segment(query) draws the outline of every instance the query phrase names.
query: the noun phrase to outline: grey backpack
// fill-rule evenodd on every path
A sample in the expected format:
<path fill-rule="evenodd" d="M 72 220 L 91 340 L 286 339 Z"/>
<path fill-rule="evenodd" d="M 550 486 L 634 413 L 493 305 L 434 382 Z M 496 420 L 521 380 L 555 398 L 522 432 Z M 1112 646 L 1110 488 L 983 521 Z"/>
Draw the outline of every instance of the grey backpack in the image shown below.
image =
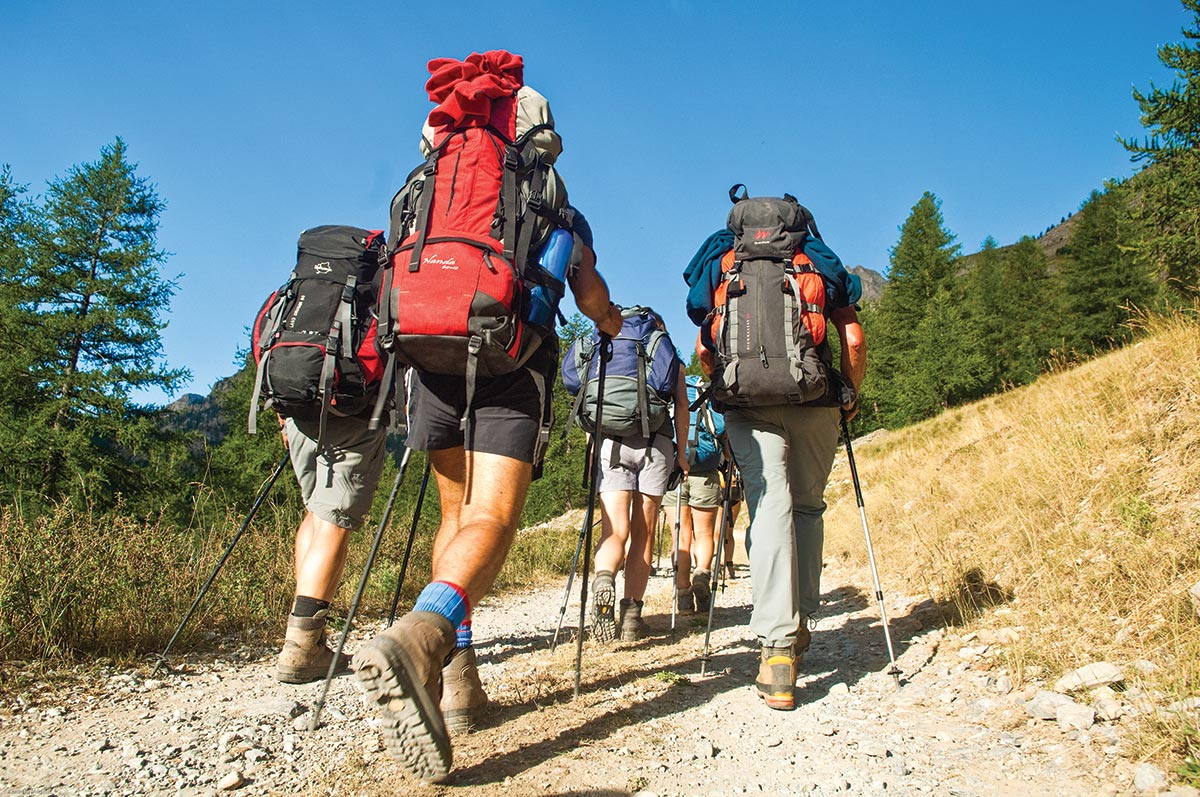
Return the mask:
<path fill-rule="evenodd" d="M 713 397 L 726 406 L 739 407 L 799 404 L 835 405 L 842 403 L 843 381 L 832 365 L 832 354 L 826 338 L 825 280 L 803 251 L 808 236 L 820 237 L 811 213 L 788 194 L 781 198 L 745 196 L 745 187 L 739 184 L 729 191 L 734 204 L 726 224 L 734 235 L 733 266 L 725 271 L 715 295 L 711 322 L 703 328 L 717 357 L 713 376 Z"/>

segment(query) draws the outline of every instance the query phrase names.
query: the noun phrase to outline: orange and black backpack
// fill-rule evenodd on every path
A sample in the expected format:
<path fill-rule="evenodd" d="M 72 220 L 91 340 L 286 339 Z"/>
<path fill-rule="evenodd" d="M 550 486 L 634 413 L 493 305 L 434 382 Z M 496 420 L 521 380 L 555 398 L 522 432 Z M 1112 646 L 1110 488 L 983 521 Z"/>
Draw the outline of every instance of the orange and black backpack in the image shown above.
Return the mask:
<path fill-rule="evenodd" d="M 826 332 L 828 315 L 826 281 L 804 250 L 808 237 L 821 238 L 811 213 L 792 196 L 748 198 L 743 184 L 729 190 L 734 205 L 726 223 L 733 236 L 733 247 L 721 257 L 721 278 L 713 294 L 713 306 L 701 328 L 697 348 L 712 376 L 712 397 L 726 407 L 766 406 L 783 404 L 836 406 L 853 400 L 853 389 L 834 366 Z"/>

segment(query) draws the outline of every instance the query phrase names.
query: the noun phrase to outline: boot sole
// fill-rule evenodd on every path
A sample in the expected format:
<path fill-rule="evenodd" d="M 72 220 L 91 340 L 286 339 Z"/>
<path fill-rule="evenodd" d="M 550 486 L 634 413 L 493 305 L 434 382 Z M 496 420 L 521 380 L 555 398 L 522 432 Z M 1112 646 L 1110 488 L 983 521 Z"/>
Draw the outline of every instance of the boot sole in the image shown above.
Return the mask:
<path fill-rule="evenodd" d="M 755 692 L 759 698 L 763 699 L 768 707 L 775 710 L 788 711 L 794 710 L 795 706 L 794 701 L 794 696 L 787 697 L 780 695 L 775 695 L 764 691 L 760 686 L 756 684 Z"/>
<path fill-rule="evenodd" d="M 276 667 L 276 680 L 282 683 L 291 684 L 304 684 L 324 679 L 327 675 L 329 669 L 327 664 L 322 666 L 302 667 Z M 334 672 L 335 677 L 346 674 L 352 670 L 352 660 L 351 656 L 344 654 L 339 662 L 338 668 Z"/>
<path fill-rule="evenodd" d="M 388 750 L 410 773 L 422 781 L 441 783 L 448 777 L 452 761 L 450 743 L 441 713 L 418 678 L 408 655 L 400 645 L 386 636 L 377 636 L 356 654 L 356 676 L 370 701 L 378 706 L 382 715 L 381 730 Z"/>
<path fill-rule="evenodd" d="M 611 642 L 615 640 L 617 633 L 616 623 L 614 615 L 615 589 L 606 587 L 595 590 L 593 599 L 592 622 L 592 634 L 600 642 Z"/>

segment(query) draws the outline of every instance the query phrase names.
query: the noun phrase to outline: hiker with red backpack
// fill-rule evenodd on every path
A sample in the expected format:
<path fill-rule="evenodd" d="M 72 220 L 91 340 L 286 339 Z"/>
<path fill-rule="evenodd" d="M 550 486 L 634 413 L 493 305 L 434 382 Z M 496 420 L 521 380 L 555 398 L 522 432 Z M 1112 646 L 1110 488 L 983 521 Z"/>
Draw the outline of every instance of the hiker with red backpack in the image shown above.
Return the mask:
<path fill-rule="evenodd" d="M 393 201 L 388 253 L 379 307 L 381 345 L 393 354 L 393 362 L 411 366 L 415 379 L 409 410 L 409 448 L 427 451 L 439 492 L 442 521 L 433 547 L 432 578 L 410 611 L 355 654 L 356 678 L 381 715 L 380 726 L 389 750 L 417 778 L 438 783 L 448 775 L 452 759 L 447 723 L 466 729 L 486 704 L 471 643 L 471 609 L 490 589 L 512 543 L 529 485 L 540 465 L 551 424 L 551 392 L 558 355 L 553 314 L 546 314 L 569 285 L 578 308 L 607 335 L 619 334 L 622 320 L 596 267 L 590 230 L 582 215 L 567 203 L 566 191 L 553 166 L 562 148 L 544 97 L 523 84 L 523 59 L 506 51 L 489 51 L 463 60 L 435 59 L 429 63 L 428 94 L 436 106 L 427 118 L 421 146 L 425 158 Z M 554 244 L 559 231 L 569 234 L 569 247 Z"/>
<path fill-rule="evenodd" d="M 822 566 L 824 491 L 832 466 L 841 421 L 854 416 L 865 368 L 866 342 L 854 308 L 862 287 L 821 239 L 811 213 L 788 194 L 781 198 L 750 198 L 740 184 L 728 192 L 733 205 L 725 228 L 709 237 L 686 269 L 689 317 L 701 327 L 697 348 L 703 367 L 713 380 L 711 398 L 724 408 L 727 436 L 742 479 L 752 521 L 746 536 L 754 598 L 751 628 L 762 644 L 756 691 L 771 709 L 792 710 L 797 665 L 812 640 L 807 620 L 818 609 Z M 834 366 L 826 331 L 831 321 L 840 339 L 840 369 Z"/>
<path fill-rule="evenodd" d="M 601 506 L 602 530 L 596 549 L 591 624 L 593 637 L 600 642 L 635 641 L 644 635 L 643 600 L 650 573 L 655 519 L 673 473 L 689 467 L 681 442 L 687 438 L 687 401 L 682 364 L 660 316 L 648 307 L 635 306 L 622 310 L 623 324 L 620 334 L 612 338 L 611 356 L 606 367 L 603 399 L 599 397 L 600 333 L 573 342 L 562 362 L 563 385 L 576 397 L 570 418 L 601 444 L 596 487 Z M 623 595 L 617 612 L 615 574 L 624 569 Z"/>
<path fill-rule="evenodd" d="M 376 340 L 375 312 L 382 232 L 330 225 L 305 230 L 299 237 L 297 263 L 287 282 L 268 297 L 253 323 L 251 352 L 257 366 L 248 422 L 249 432 L 256 432 L 259 398 L 276 414 L 307 512 L 295 535 L 296 590 L 287 625 L 285 641 L 277 661 L 276 678 L 285 683 L 307 683 L 325 676 L 334 657 L 325 640 L 327 616 L 345 564 L 350 533 L 361 525 L 371 506 L 385 460 L 386 429 L 372 428 L 370 421 L 384 368 Z"/>

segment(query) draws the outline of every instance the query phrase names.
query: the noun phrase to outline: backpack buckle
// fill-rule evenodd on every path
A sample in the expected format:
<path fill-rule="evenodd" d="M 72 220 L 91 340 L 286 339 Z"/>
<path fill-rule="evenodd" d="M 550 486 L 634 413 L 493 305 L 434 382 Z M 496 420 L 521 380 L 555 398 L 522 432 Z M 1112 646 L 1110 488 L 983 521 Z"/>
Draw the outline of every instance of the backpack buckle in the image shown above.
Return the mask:
<path fill-rule="evenodd" d="M 478 336 L 473 336 L 468 340 L 467 349 L 469 354 L 473 356 L 477 356 L 481 350 L 483 339 Z"/>
<path fill-rule="evenodd" d="M 505 153 L 505 168 L 515 171 L 519 169 L 521 165 L 520 151 L 516 148 L 512 146 L 507 146 Z"/>
<path fill-rule="evenodd" d="M 538 215 L 545 215 L 546 206 L 543 195 L 539 192 L 534 192 L 529 195 L 527 202 L 527 209 L 531 212 Z"/>

